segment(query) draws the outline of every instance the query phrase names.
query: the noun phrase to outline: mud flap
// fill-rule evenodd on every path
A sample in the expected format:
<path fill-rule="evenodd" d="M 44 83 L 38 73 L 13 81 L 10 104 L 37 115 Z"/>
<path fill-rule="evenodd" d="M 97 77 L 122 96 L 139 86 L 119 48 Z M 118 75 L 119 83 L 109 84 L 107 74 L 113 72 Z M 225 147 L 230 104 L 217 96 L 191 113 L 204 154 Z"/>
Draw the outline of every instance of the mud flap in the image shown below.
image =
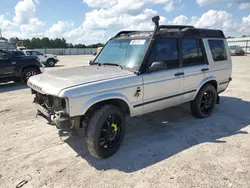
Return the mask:
<path fill-rule="evenodd" d="M 220 97 L 217 93 L 217 99 L 216 103 L 219 104 L 220 104 Z"/>

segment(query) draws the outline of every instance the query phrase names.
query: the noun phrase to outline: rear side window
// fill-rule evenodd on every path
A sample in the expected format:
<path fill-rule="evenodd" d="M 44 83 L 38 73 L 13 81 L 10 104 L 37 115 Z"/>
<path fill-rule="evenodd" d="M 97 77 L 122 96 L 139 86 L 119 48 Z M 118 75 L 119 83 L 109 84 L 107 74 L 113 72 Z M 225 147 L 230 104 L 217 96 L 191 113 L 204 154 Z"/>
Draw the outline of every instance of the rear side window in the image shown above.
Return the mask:
<path fill-rule="evenodd" d="M 182 40 L 182 48 L 183 62 L 183 66 L 192 66 L 196 65 L 203 64 L 205 63 L 204 56 L 202 52 L 200 44 L 198 40 L 194 39 L 186 39 Z"/>
<path fill-rule="evenodd" d="M 32 55 L 35 56 L 41 55 L 40 54 L 40 53 L 36 51 L 32 51 Z"/>
<path fill-rule="evenodd" d="M 210 48 L 212 56 L 214 61 L 220 61 L 227 60 L 227 55 L 225 45 L 223 40 L 208 40 L 208 41 Z"/>
<path fill-rule="evenodd" d="M 31 51 L 26 51 L 26 54 L 30 56 L 31 55 L 32 55 Z"/>
<path fill-rule="evenodd" d="M 157 40 L 153 46 L 151 53 L 149 57 L 149 65 L 150 67 L 153 62 L 164 62 L 166 65 L 168 70 L 169 69 L 177 68 L 179 65 L 178 51 L 177 40 L 175 39 L 160 39 L 162 40 Z"/>

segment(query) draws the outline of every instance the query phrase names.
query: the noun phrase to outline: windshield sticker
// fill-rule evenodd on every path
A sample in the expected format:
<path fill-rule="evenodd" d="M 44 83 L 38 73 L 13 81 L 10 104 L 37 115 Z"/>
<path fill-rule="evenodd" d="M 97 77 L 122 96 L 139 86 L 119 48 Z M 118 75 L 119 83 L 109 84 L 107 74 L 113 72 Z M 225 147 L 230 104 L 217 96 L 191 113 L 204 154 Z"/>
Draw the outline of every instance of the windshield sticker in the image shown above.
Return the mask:
<path fill-rule="evenodd" d="M 130 45 L 144 45 L 146 41 L 147 40 L 131 40 Z"/>

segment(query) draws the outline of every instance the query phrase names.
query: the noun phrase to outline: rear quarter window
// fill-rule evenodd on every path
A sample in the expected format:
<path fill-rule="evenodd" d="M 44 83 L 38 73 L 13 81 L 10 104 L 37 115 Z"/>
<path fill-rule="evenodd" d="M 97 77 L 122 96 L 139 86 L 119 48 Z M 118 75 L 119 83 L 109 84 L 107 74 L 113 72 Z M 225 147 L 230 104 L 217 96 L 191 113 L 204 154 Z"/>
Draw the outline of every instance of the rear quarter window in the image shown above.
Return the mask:
<path fill-rule="evenodd" d="M 213 59 L 215 62 L 218 61 L 222 61 L 227 60 L 227 54 L 225 44 L 223 40 L 208 40 L 209 45 L 210 49 Z"/>

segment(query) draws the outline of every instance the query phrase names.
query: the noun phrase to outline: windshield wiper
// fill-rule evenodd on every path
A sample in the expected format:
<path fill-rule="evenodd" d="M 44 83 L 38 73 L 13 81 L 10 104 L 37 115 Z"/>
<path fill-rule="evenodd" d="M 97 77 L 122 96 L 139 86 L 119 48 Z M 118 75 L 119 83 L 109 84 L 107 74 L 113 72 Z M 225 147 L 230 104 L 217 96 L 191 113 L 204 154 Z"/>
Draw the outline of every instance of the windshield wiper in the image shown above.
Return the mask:
<path fill-rule="evenodd" d="M 112 63 L 102 63 L 102 65 L 105 65 L 116 66 L 120 67 L 122 70 L 123 68 L 120 64 Z"/>

